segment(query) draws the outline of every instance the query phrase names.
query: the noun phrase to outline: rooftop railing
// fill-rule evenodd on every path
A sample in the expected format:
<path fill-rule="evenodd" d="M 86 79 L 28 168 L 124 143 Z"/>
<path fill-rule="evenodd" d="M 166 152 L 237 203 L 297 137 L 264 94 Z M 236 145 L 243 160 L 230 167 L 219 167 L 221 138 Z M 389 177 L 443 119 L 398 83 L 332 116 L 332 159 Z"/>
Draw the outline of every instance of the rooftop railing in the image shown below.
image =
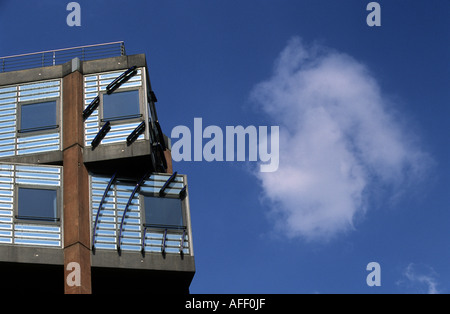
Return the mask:
<path fill-rule="evenodd" d="M 65 63 L 77 57 L 82 61 L 113 57 L 126 55 L 124 41 L 118 41 L 116 42 L 104 43 L 92 45 L 88 45 L 68 48 L 44 51 L 31 53 L 0 57 L 0 73 L 40 67 L 52 66 Z"/>

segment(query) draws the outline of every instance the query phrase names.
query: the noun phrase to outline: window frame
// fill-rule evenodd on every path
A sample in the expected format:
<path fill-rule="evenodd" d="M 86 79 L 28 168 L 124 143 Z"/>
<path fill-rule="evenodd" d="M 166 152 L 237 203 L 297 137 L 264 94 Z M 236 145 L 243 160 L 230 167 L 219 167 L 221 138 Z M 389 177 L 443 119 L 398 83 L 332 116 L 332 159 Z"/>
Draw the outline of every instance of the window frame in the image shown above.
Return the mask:
<path fill-rule="evenodd" d="M 18 108 L 17 109 L 17 118 L 16 116 L 17 123 L 17 127 L 16 131 L 17 137 L 26 137 L 38 135 L 57 133 L 60 133 L 61 127 L 61 101 L 60 97 L 52 97 L 52 98 L 27 101 L 17 103 Z M 21 132 L 22 130 L 22 106 L 24 106 L 49 102 L 53 102 L 57 103 L 54 105 L 56 106 L 55 111 L 56 116 L 55 127 L 53 128 L 39 129 L 32 131 Z"/>
<path fill-rule="evenodd" d="M 163 197 L 159 197 L 158 193 L 152 193 L 146 192 L 144 193 L 140 193 L 139 197 L 139 201 L 141 205 L 141 217 L 143 226 L 149 228 L 160 230 L 168 229 L 173 230 L 188 230 L 188 223 L 186 213 L 187 212 L 186 199 L 181 199 L 180 197 L 176 197 L 169 195 Z M 172 225 L 163 225 L 151 224 L 146 221 L 145 197 L 151 197 L 163 199 L 176 199 L 180 201 L 181 205 L 181 211 L 182 225 L 178 226 Z"/>
<path fill-rule="evenodd" d="M 139 116 L 130 118 L 121 118 L 110 120 L 111 125 L 119 125 L 137 122 L 141 122 L 145 120 L 145 108 L 143 108 L 143 96 L 144 92 L 142 86 L 138 87 L 119 88 L 109 95 L 112 95 L 124 92 L 134 91 L 138 91 L 139 109 Z M 108 120 L 105 120 L 104 115 L 104 97 L 109 96 L 105 90 L 99 93 L 100 102 L 98 107 L 99 113 L 99 122 L 101 128 Z"/>
<path fill-rule="evenodd" d="M 38 225 L 44 225 L 61 226 L 62 217 L 62 213 L 61 211 L 63 204 L 61 191 L 61 187 L 57 186 L 40 186 L 29 184 L 16 184 L 14 187 L 14 197 L 13 202 L 14 202 L 13 206 L 14 210 L 14 223 L 22 223 Z M 19 213 L 19 188 L 23 188 L 39 190 L 49 190 L 56 191 L 56 216 L 53 220 L 22 218 L 20 218 Z"/>

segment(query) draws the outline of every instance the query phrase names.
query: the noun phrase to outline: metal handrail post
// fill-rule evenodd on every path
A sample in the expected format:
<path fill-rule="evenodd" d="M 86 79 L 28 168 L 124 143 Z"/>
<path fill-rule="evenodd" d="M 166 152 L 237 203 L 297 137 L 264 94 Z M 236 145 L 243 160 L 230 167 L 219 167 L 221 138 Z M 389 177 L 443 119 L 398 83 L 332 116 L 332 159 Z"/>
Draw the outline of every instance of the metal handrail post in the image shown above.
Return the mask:
<path fill-rule="evenodd" d="M 167 233 L 168 229 L 166 228 L 165 228 L 163 236 L 162 243 L 161 251 L 164 255 L 165 254 L 166 244 Z"/>

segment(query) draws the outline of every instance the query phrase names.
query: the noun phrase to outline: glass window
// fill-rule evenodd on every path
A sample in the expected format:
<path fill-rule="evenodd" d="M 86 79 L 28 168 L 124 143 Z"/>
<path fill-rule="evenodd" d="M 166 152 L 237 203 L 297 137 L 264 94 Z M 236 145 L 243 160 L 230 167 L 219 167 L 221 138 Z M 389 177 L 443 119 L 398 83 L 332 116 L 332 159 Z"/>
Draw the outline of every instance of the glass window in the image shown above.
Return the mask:
<path fill-rule="evenodd" d="M 164 198 L 145 196 L 144 195 L 145 218 L 146 225 L 154 225 L 172 227 L 183 227 L 182 206 L 181 199 Z"/>
<path fill-rule="evenodd" d="M 56 101 L 48 101 L 39 103 L 25 104 L 21 105 L 20 120 L 20 132 L 29 132 L 57 128 L 56 107 Z"/>
<path fill-rule="evenodd" d="M 18 219 L 25 219 L 47 221 L 56 221 L 58 217 L 57 216 L 57 190 L 47 189 L 40 189 L 20 187 L 18 189 Z"/>
<path fill-rule="evenodd" d="M 136 118 L 140 116 L 139 98 L 139 90 L 131 90 L 133 91 L 117 92 L 113 93 L 109 95 L 104 93 L 103 98 L 103 121 L 125 119 Z"/>

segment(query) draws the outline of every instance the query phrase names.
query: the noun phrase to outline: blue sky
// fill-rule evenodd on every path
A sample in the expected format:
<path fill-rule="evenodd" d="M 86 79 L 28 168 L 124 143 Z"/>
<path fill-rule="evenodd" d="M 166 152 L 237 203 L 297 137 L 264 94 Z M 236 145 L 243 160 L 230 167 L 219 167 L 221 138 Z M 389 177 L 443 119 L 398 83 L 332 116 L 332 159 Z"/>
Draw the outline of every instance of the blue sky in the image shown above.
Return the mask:
<path fill-rule="evenodd" d="M 192 129 L 194 117 L 202 117 L 204 126 L 280 126 L 280 165 L 277 173 L 259 173 L 255 162 L 176 162 L 174 170 L 188 175 L 197 273 L 191 285 L 191 293 L 450 293 L 450 287 L 450 201 L 450 171 L 448 133 L 450 89 L 449 1 L 377 1 L 381 7 L 381 27 L 369 27 L 366 23 L 368 1 L 355 0 L 279 1 L 268 0 L 112 1 L 81 1 L 81 27 L 69 27 L 66 23 L 68 1 L 22 1 L 0 0 L 0 56 L 123 40 L 128 54 L 146 53 L 153 88 L 158 96 L 157 108 L 163 131 L 169 135 L 175 126 L 184 125 Z M 381 267 L 381 287 L 368 287 L 366 265 L 377 261 Z"/>

